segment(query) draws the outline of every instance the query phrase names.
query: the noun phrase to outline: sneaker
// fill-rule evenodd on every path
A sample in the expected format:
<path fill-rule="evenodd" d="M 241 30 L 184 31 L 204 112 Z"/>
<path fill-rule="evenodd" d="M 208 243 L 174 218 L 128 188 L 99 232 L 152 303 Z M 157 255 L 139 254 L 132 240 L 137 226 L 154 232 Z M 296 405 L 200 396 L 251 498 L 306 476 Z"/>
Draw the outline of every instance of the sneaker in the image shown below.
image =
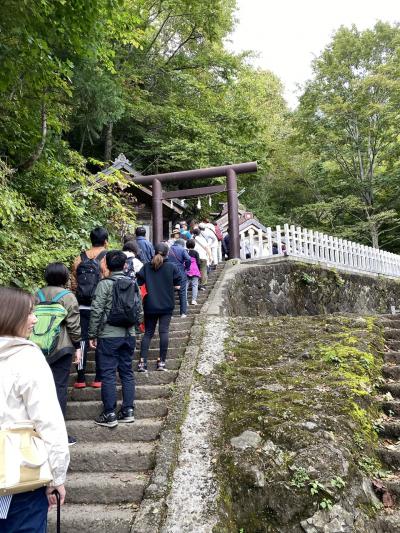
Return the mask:
<path fill-rule="evenodd" d="M 86 388 L 86 382 L 82 381 L 84 382 L 76 381 L 73 386 L 76 389 Z"/>
<path fill-rule="evenodd" d="M 191 304 L 196 306 L 197 304 L 198 306 L 197 300 L 196 302 L 195 300 L 191 302 Z"/>
<path fill-rule="evenodd" d="M 89 385 L 93 388 L 101 388 L 102 384 L 102 382 L 100 381 L 94 381 Z"/>
<path fill-rule="evenodd" d="M 138 364 L 137 371 L 140 372 L 147 372 L 147 365 L 143 362 L 145 361 L 140 361 Z"/>
<path fill-rule="evenodd" d="M 185 318 L 188 316 L 185 314 L 181 314 L 180 316 L 181 318 Z"/>
<path fill-rule="evenodd" d="M 122 409 L 117 413 L 118 422 L 125 423 L 131 423 L 135 421 L 134 414 L 134 409 L 132 408 L 125 408 L 127 409 Z"/>
<path fill-rule="evenodd" d="M 107 414 L 103 412 L 103 413 L 94 420 L 94 422 L 98 425 L 113 428 L 111 427 L 115 427 L 119 424 L 118 423 L 117 415 L 113 412 Z"/>
<path fill-rule="evenodd" d="M 75 437 L 69 436 L 68 437 L 68 446 L 72 446 L 76 444 L 77 443 L 77 439 Z"/>
<path fill-rule="evenodd" d="M 156 369 L 159 371 L 164 371 L 168 370 L 166 368 L 165 362 L 161 361 L 157 361 L 157 365 Z"/>

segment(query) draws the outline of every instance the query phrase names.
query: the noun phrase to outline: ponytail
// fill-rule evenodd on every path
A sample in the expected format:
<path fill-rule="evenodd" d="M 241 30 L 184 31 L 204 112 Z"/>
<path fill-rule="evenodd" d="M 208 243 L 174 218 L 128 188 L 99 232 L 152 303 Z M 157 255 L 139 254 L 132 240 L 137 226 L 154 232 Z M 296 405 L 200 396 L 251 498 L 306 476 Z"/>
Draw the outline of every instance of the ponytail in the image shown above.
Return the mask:
<path fill-rule="evenodd" d="M 157 271 L 163 265 L 164 259 L 163 255 L 160 254 L 162 253 L 156 253 L 153 258 L 151 262 L 152 267 L 154 271 Z"/>
<path fill-rule="evenodd" d="M 165 243 L 160 243 L 155 246 L 155 254 L 151 262 L 152 267 L 154 271 L 156 271 L 160 269 L 164 262 L 164 260 L 167 256 L 169 251 L 169 246 Z"/>

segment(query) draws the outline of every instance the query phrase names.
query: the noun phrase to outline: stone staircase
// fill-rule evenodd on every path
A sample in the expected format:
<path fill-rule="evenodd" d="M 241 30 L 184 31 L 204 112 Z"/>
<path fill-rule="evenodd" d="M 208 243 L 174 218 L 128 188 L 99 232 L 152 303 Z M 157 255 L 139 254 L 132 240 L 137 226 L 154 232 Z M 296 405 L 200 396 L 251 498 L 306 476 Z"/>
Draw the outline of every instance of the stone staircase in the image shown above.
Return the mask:
<path fill-rule="evenodd" d="M 400 527 L 400 398 L 400 315 L 384 315 L 381 322 L 384 327 L 385 344 L 384 363 L 382 371 L 385 381 L 381 388 L 383 394 L 382 407 L 384 414 L 384 419 L 380 421 L 380 439 L 378 452 L 383 464 L 392 472 L 382 480 L 383 489 L 381 493 L 385 509 L 377 518 L 376 531 L 384 533 L 400 533 Z"/>
<path fill-rule="evenodd" d="M 72 389 L 75 378 L 75 367 L 71 368 L 69 395 L 66 418 L 69 435 L 76 436 L 78 443 L 70 448 L 71 459 L 67 482 L 67 503 L 62 510 L 62 530 L 69 533 L 75 531 L 89 531 L 93 533 L 128 533 L 134 520 L 154 465 L 157 443 L 168 409 L 168 399 L 173 392 L 175 382 L 195 317 L 201 310 L 223 267 L 219 265 L 210 275 L 206 291 L 199 291 L 198 306 L 188 306 L 187 318 L 180 318 L 178 298 L 171 324 L 167 364 L 168 372 L 155 371 L 158 354 L 159 336 L 155 335 L 150 345 L 148 365 L 148 373 L 136 373 L 141 339 L 137 339 L 134 361 L 136 392 L 135 409 L 135 422 L 131 424 L 121 424 L 111 429 L 95 425 L 93 419 L 102 411 L 101 390 L 88 387 L 84 389 Z M 95 368 L 94 353 L 89 351 L 87 369 L 87 383 L 93 381 Z M 55 531 L 55 512 L 49 512 L 48 533 Z M 121 388 L 118 381 L 118 397 L 121 401 Z"/>

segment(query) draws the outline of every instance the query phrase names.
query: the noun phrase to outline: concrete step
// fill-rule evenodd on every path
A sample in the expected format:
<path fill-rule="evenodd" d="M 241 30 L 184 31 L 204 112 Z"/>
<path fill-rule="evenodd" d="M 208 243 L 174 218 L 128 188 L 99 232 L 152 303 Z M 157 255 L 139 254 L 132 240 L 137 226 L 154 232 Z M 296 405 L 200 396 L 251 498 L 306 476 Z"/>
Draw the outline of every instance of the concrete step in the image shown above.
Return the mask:
<path fill-rule="evenodd" d="M 155 444 L 147 442 L 132 442 L 128 443 L 112 442 L 97 442 L 93 443 L 80 443 L 71 448 L 71 457 L 69 469 L 70 472 L 103 472 L 107 473 L 114 472 L 139 472 L 146 471 L 152 468 L 154 464 Z"/>
<path fill-rule="evenodd" d="M 389 448 L 390 447 L 384 446 L 380 446 L 377 451 L 382 461 L 388 466 L 392 468 L 398 469 L 400 466 L 400 447 L 393 446 Z"/>
<path fill-rule="evenodd" d="M 119 505 L 94 505 L 66 504 L 62 509 L 62 531 L 66 533 L 71 533 L 80 531 L 94 533 L 130 533 L 131 527 L 135 513 L 130 505 L 123 506 Z M 56 533 L 56 512 L 54 508 L 48 515 L 48 526 L 47 533 Z"/>
<path fill-rule="evenodd" d="M 103 405 L 101 401 L 97 401 L 93 401 L 79 402 L 80 401 L 70 402 L 67 405 L 66 416 L 66 420 L 92 420 L 100 414 L 103 409 Z M 144 418 L 156 418 L 166 416 L 168 409 L 166 401 L 163 399 L 158 399 L 156 400 L 139 400 L 135 401 L 135 418 L 139 419 Z"/>
<path fill-rule="evenodd" d="M 385 383 L 380 386 L 380 390 L 384 393 L 389 392 L 395 397 L 400 397 L 400 382 L 393 382 L 391 383 Z"/>
<path fill-rule="evenodd" d="M 388 379 L 400 380 L 400 365 L 389 365 L 385 364 L 382 368 L 382 373 L 385 378 Z"/>
<path fill-rule="evenodd" d="M 180 357 L 185 353 L 186 343 L 182 343 L 180 347 L 172 347 L 168 351 L 168 358 Z M 159 354 L 159 346 L 157 342 L 155 347 L 150 347 L 148 352 L 149 356 L 149 359 L 157 357 Z M 140 345 L 136 348 L 134 354 L 134 359 L 138 360 L 140 351 Z M 87 361 L 94 361 L 95 357 L 94 352 L 90 352 L 92 353 L 88 353 Z M 75 373 L 75 366 L 76 365 L 72 364 L 72 369 Z"/>
<path fill-rule="evenodd" d="M 168 398 L 171 394 L 171 387 L 168 385 L 160 385 L 148 386 L 142 385 L 135 388 L 135 394 L 136 400 L 150 400 L 164 398 Z M 101 389 L 96 389 L 88 386 L 83 389 L 75 389 L 70 387 L 68 391 L 68 401 L 82 401 L 101 400 Z M 118 384 L 117 389 L 118 400 L 122 400 L 122 387 Z"/>
<path fill-rule="evenodd" d="M 148 483 L 149 475 L 142 473 L 130 472 L 106 473 L 92 473 L 80 472 L 70 473 L 67 478 L 66 489 L 68 496 L 68 502 L 74 504 L 89 504 L 94 501 L 98 504 L 115 504 L 140 502 L 143 497 L 144 490 Z"/>
<path fill-rule="evenodd" d="M 396 351 L 388 351 L 384 353 L 384 359 L 385 363 L 400 364 L 400 352 Z"/>
<path fill-rule="evenodd" d="M 167 354 L 167 360 L 168 368 L 172 370 L 179 369 L 180 365 L 180 360 L 183 350 L 179 350 L 179 354 L 178 356 L 174 349 L 171 349 L 171 354 Z M 148 361 L 148 368 L 155 369 L 156 367 L 156 362 L 159 356 L 159 350 L 156 351 L 158 352 L 149 354 Z M 86 370 L 87 374 L 91 374 L 95 372 L 95 361 L 87 361 Z M 135 371 L 141 354 L 137 352 L 134 359 L 132 363 Z M 71 372 L 75 380 L 76 374 L 76 369 L 71 367 Z"/>
<path fill-rule="evenodd" d="M 69 435 L 76 437 L 78 441 L 77 446 L 85 442 L 135 442 L 139 441 L 148 442 L 158 438 L 163 423 L 163 419 L 150 418 L 148 419 L 144 418 L 142 419 L 136 419 L 134 423 L 127 424 L 122 422 L 115 428 L 109 428 L 96 425 L 93 421 L 83 420 L 68 420 L 66 423 Z"/>
<path fill-rule="evenodd" d="M 149 385 L 164 384 L 170 383 L 175 381 L 177 375 L 177 371 L 171 370 L 165 371 L 163 372 L 154 370 L 150 364 L 148 373 L 140 373 L 135 371 L 135 381 L 136 385 L 140 385 L 147 384 Z M 87 383 L 90 383 L 94 380 L 95 376 L 93 373 L 87 373 L 86 376 Z M 71 386 L 75 383 L 76 379 L 76 375 L 71 374 L 69 378 L 69 386 Z M 169 360 L 167 358 L 167 369 L 169 365 Z M 117 384 L 119 384 L 119 379 L 117 376 Z"/>

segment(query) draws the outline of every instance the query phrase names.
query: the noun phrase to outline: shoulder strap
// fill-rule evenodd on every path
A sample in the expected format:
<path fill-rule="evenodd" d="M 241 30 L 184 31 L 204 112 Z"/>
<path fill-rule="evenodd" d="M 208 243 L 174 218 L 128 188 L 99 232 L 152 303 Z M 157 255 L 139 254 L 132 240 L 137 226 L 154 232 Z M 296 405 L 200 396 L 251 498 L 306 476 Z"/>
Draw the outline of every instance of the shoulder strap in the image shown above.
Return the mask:
<path fill-rule="evenodd" d="M 103 251 L 99 253 L 97 257 L 95 259 L 100 263 L 107 253 L 107 250 L 103 250 Z"/>
<path fill-rule="evenodd" d="M 41 288 L 37 293 L 38 298 L 41 303 L 46 302 L 46 299 L 42 290 Z"/>
<path fill-rule="evenodd" d="M 51 300 L 51 303 L 55 303 L 59 301 L 62 297 L 69 293 L 70 293 L 70 291 L 66 289 L 61 291 Z"/>
<path fill-rule="evenodd" d="M 179 263 L 182 264 L 182 262 L 177 256 L 174 250 L 173 251 L 173 247 L 171 247 L 170 250 Z"/>
<path fill-rule="evenodd" d="M 82 251 L 80 255 L 81 261 L 82 262 L 84 262 L 90 259 L 88 257 L 86 251 Z"/>

